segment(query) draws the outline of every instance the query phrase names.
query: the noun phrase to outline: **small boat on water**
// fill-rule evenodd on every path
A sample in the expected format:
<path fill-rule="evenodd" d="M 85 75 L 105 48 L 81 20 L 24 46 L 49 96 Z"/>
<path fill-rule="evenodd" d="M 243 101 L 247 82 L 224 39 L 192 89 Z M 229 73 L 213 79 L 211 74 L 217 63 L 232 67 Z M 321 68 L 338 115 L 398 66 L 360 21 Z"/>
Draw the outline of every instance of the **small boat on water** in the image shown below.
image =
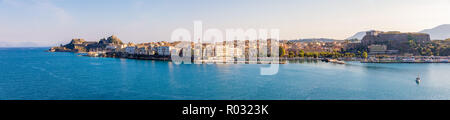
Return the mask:
<path fill-rule="evenodd" d="M 427 63 L 432 63 L 433 61 L 433 59 L 425 59 L 424 61 Z"/>
<path fill-rule="evenodd" d="M 413 57 L 409 58 L 405 58 L 401 60 L 404 62 L 416 62 L 415 58 Z"/>
<path fill-rule="evenodd" d="M 343 61 L 337 61 L 334 63 L 341 64 L 347 64 Z"/>
<path fill-rule="evenodd" d="M 418 75 L 418 77 L 416 78 L 416 82 L 418 85 L 421 81 L 420 75 Z"/>

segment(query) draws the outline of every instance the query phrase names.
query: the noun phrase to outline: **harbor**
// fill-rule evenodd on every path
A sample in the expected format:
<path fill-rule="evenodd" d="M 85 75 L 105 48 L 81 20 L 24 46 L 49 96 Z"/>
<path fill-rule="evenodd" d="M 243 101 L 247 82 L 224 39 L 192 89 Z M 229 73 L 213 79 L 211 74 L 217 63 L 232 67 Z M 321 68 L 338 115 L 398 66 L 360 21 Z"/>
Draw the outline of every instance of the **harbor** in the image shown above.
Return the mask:
<path fill-rule="evenodd" d="M 450 39 L 442 40 L 435 40 L 431 41 L 428 34 L 418 33 L 410 33 L 374 31 L 368 31 L 363 39 L 359 41 L 339 40 L 333 41 L 277 40 L 270 39 L 262 40 L 246 40 L 220 41 L 204 43 L 200 42 L 182 41 L 174 41 L 170 42 L 164 41 L 137 43 L 123 43 L 117 36 L 113 35 L 109 37 L 100 39 L 100 41 L 87 41 L 77 38 L 73 39 L 68 44 L 50 48 L 47 52 L 66 52 L 81 53 L 85 56 L 94 57 L 101 57 L 122 58 L 146 60 L 154 60 L 171 61 L 174 57 L 178 58 L 182 57 L 183 61 L 199 63 L 215 63 L 220 64 L 224 63 L 247 64 L 284 64 L 284 60 L 321 60 L 325 62 L 339 64 L 346 64 L 346 61 L 359 61 L 362 63 L 448 63 L 450 53 L 449 52 Z"/>
<path fill-rule="evenodd" d="M 295 57 L 291 58 L 287 57 L 279 57 L 278 60 L 272 58 L 267 60 L 261 59 L 257 59 L 252 61 L 247 58 L 241 59 L 234 57 L 210 57 L 207 59 L 194 59 L 193 55 L 190 62 L 194 63 L 211 64 L 217 63 L 218 64 L 226 63 L 245 64 L 270 64 L 277 63 L 273 61 L 278 61 L 279 64 L 285 64 L 285 60 L 318 60 L 323 62 L 341 64 L 345 64 L 346 61 L 359 61 L 362 63 L 449 63 L 449 56 L 382 56 L 384 57 L 371 56 L 367 59 L 359 58 L 355 57 L 349 58 L 350 57 L 332 58 L 325 58 L 321 57 L 317 58 L 313 57 Z M 99 57 L 122 58 L 132 59 L 147 60 L 151 60 L 172 61 L 171 56 L 166 55 L 166 56 L 155 55 L 139 54 L 132 54 L 125 52 L 83 52 L 81 53 L 77 53 L 83 56 L 94 57 Z"/>
<path fill-rule="evenodd" d="M 449 57 L 447 56 L 392 56 L 388 57 L 380 58 L 372 57 L 370 58 L 365 60 L 361 60 L 362 63 L 449 63 Z"/>

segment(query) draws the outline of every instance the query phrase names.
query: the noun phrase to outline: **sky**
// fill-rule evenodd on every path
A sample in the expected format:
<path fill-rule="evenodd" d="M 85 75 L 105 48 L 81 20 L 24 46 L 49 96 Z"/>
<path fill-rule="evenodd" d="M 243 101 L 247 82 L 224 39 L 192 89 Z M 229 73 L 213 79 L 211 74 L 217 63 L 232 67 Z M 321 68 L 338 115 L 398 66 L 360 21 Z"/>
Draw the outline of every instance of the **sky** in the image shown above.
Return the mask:
<path fill-rule="evenodd" d="M 68 43 L 73 38 L 83 38 L 89 41 L 97 41 L 102 38 L 112 35 L 117 35 L 122 41 L 139 43 L 157 41 L 170 41 L 171 33 L 178 28 L 185 28 L 193 31 L 193 22 L 198 20 L 203 21 L 203 30 L 214 28 L 221 30 L 238 28 L 247 29 L 280 29 L 280 39 L 289 40 L 303 38 L 322 38 L 345 39 L 360 31 L 373 30 L 415 32 L 450 23 L 450 0 L 0 0 L 0 46 L 51 46 Z"/>

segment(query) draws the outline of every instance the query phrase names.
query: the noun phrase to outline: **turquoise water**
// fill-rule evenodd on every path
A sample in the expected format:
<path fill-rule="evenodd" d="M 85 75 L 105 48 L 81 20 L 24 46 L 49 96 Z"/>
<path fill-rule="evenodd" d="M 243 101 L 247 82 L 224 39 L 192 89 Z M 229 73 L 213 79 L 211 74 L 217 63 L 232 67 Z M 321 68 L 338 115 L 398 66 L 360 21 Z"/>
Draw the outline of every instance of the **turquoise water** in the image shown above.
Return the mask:
<path fill-rule="evenodd" d="M 443 63 L 437 64 L 364 64 L 357 62 L 352 62 L 346 65 L 342 65 L 319 62 L 300 62 L 292 61 L 288 64 L 280 65 L 279 73 L 272 76 L 260 76 L 260 68 L 268 65 L 243 64 L 223 65 L 205 65 L 185 64 L 177 65 L 170 62 L 109 58 L 82 57 L 72 53 L 53 53 L 43 52 L 48 48 L 0 48 L 0 99 L 7 100 L 105 100 L 215 100 L 328 100 L 340 100 L 403 99 L 450 99 L 450 64 Z M 414 82 L 419 72 L 423 81 L 419 85 Z"/>

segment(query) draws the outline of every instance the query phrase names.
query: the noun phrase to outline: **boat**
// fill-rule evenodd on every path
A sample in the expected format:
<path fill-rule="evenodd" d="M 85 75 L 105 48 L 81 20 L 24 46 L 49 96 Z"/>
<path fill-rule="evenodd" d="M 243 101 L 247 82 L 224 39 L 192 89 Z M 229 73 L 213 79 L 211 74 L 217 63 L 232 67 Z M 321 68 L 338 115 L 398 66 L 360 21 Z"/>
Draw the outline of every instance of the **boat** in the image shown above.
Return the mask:
<path fill-rule="evenodd" d="M 415 62 L 415 59 L 413 58 L 406 58 L 401 60 L 404 62 Z"/>
<path fill-rule="evenodd" d="M 433 59 L 432 58 L 428 58 L 424 60 L 426 63 L 432 63 L 433 61 Z"/>
<path fill-rule="evenodd" d="M 345 62 L 340 60 L 334 59 L 322 59 L 322 61 L 333 63 L 340 64 L 345 64 Z"/>
<path fill-rule="evenodd" d="M 418 77 L 416 78 L 416 82 L 418 85 L 421 81 L 420 75 L 418 75 Z"/>
<path fill-rule="evenodd" d="M 343 61 L 337 61 L 334 63 L 341 64 L 347 64 Z"/>

